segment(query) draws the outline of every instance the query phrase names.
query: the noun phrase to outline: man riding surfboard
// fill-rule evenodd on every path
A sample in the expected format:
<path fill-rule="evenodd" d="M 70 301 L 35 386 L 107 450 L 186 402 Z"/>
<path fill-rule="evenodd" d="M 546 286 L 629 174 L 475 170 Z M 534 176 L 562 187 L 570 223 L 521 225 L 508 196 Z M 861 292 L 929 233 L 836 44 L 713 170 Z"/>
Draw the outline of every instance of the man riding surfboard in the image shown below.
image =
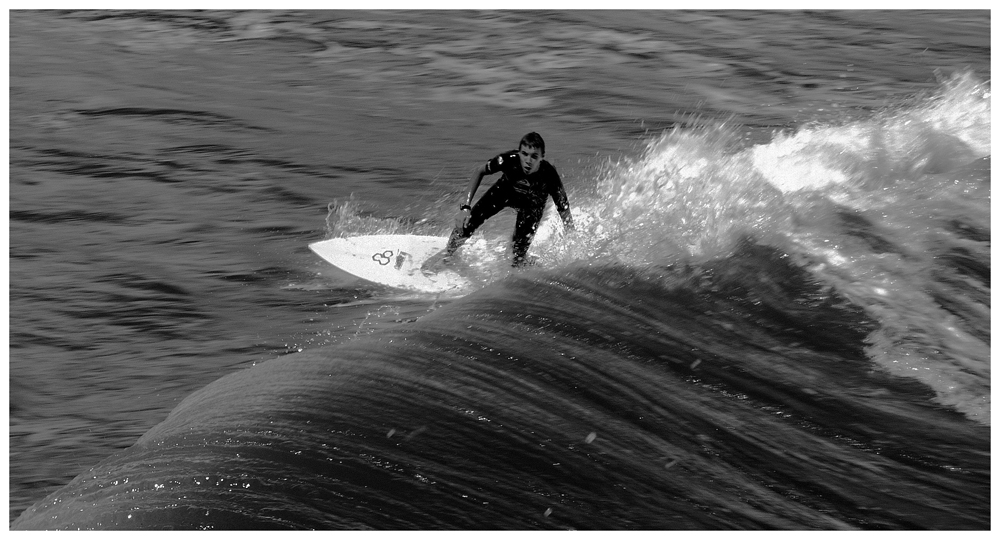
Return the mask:
<path fill-rule="evenodd" d="M 543 214 L 548 197 L 552 198 L 567 230 L 575 230 L 567 196 L 560 178 L 555 168 L 545 158 L 545 142 L 537 132 L 530 132 L 522 138 L 518 149 L 499 154 L 478 168 L 470 179 L 468 199 L 461 207 L 445 250 L 428 260 L 422 268 L 431 270 L 439 264 L 449 264 L 452 256 L 483 223 L 503 209 L 509 207 L 518 210 L 512 242 L 514 267 L 521 267 L 528 263 L 526 255 Z M 472 206 L 472 200 L 484 176 L 502 172 L 501 178 Z"/>

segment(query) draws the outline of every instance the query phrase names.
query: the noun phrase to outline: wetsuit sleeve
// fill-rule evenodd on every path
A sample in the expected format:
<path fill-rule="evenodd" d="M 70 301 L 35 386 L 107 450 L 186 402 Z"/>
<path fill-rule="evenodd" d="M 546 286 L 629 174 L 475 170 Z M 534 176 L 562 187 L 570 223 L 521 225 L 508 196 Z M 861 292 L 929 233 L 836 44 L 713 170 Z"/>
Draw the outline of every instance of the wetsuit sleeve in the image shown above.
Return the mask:
<path fill-rule="evenodd" d="M 550 190 L 550 194 L 554 202 L 566 229 L 571 230 L 575 229 L 568 199 L 564 187 L 558 174 L 554 167 L 551 167 L 551 174 L 549 186 Z"/>
<path fill-rule="evenodd" d="M 503 172 L 513 161 L 511 160 L 516 159 L 516 153 L 512 152 L 505 152 L 507 153 L 502 153 L 489 160 L 484 167 L 486 174 L 493 174 Z"/>

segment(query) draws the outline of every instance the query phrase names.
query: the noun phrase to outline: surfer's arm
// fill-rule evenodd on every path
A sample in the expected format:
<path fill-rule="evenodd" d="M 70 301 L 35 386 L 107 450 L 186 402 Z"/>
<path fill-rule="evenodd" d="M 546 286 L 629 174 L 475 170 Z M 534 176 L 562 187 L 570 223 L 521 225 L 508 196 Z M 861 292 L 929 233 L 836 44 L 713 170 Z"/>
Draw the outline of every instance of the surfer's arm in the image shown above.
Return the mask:
<path fill-rule="evenodd" d="M 571 212 L 567 202 L 567 206 L 563 209 L 559 209 L 559 214 L 564 224 L 564 228 L 569 231 L 575 230 L 575 226 L 573 221 Z"/>
<path fill-rule="evenodd" d="M 512 150 L 504 153 L 499 154 L 477 168 L 472 177 L 469 184 L 469 194 L 467 200 L 464 205 L 471 207 L 474 196 L 479 187 L 484 176 L 504 172 L 505 168 L 517 163 L 517 151 Z"/>
<path fill-rule="evenodd" d="M 484 176 L 490 173 L 486 170 L 486 165 L 481 165 L 473 174 L 469 183 L 469 195 L 464 205 L 467 205 L 471 207 L 474 196 L 479 187 Z"/>
<path fill-rule="evenodd" d="M 472 201 L 477 190 L 484 176 L 488 174 L 487 165 L 482 165 L 474 172 L 469 184 L 469 194 L 466 200 L 462 205 L 460 210 L 455 219 L 456 229 L 464 229 L 467 225 L 471 216 L 471 211 Z"/>
<path fill-rule="evenodd" d="M 551 191 L 551 195 L 556 206 L 558 212 L 563 222 L 565 229 L 571 231 L 576 229 L 573 221 L 568 198 L 558 173 L 555 173 Z"/>
<path fill-rule="evenodd" d="M 572 217 L 571 213 L 568 207 L 563 211 L 559 212 L 561 218 L 564 224 L 565 229 L 569 231 L 575 231 L 575 226 Z"/>

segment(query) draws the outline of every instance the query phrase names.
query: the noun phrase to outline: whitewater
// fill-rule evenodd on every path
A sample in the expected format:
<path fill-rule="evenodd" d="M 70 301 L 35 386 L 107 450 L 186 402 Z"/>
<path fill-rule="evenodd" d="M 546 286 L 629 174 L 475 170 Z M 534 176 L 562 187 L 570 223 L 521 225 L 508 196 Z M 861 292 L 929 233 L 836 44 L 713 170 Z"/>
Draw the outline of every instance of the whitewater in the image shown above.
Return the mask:
<path fill-rule="evenodd" d="M 14 529 L 920 529 L 979 530 L 990 528 L 990 237 L 991 105 L 989 12 L 449 12 L 13 12 L 11 30 L 10 286 L 10 520 Z M 569 195 L 577 230 L 565 233 L 551 205 L 531 249 L 540 264 L 523 272 L 509 267 L 512 212 L 489 221 L 459 253 L 474 288 L 459 295 L 420 295 L 366 284 L 327 266 L 304 247 L 323 238 L 383 233 L 448 234 L 471 169 L 535 129 L 544 135 Z"/>

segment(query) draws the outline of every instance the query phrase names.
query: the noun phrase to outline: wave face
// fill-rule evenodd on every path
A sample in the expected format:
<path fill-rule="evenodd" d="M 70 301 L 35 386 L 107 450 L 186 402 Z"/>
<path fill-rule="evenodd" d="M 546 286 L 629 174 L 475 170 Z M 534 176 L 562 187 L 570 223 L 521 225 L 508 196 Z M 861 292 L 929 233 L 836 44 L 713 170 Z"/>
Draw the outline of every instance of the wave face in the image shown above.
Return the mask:
<path fill-rule="evenodd" d="M 225 377 L 187 398 L 168 418 L 129 449 L 95 467 L 17 520 L 14 528 L 200 528 L 572 528 L 576 529 L 831 528 L 981 528 L 989 526 L 989 430 L 931 402 L 934 394 L 923 384 L 876 369 L 865 352 L 867 336 L 879 326 L 863 309 L 825 287 L 780 251 L 745 240 L 730 257 L 698 266 L 652 266 L 642 271 L 615 265 L 528 274 L 503 281 L 406 324 L 338 346 L 283 357 Z"/>

